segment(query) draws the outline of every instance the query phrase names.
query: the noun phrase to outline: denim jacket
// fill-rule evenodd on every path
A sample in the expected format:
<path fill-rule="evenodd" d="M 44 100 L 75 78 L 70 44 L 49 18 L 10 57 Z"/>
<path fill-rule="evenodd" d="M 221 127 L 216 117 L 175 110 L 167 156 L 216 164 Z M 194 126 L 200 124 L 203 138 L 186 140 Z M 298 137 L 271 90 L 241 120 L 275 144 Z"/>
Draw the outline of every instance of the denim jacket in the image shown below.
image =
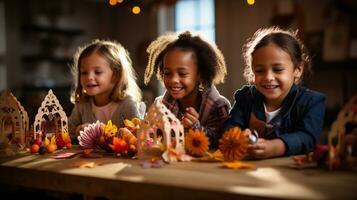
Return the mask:
<path fill-rule="evenodd" d="M 225 122 L 223 131 L 235 126 L 239 126 L 243 129 L 247 128 L 254 129 L 254 124 L 264 124 L 265 126 L 264 133 L 260 132 L 258 136 L 268 139 L 279 138 L 285 143 L 286 147 L 285 156 L 310 152 L 319 140 L 320 134 L 323 126 L 323 122 L 325 111 L 325 96 L 322 94 L 299 86 L 294 84 L 290 90 L 287 96 L 284 100 L 281 108 L 277 116 L 274 117 L 269 123 L 265 123 L 266 121 L 264 106 L 264 96 L 256 90 L 255 86 L 244 86 L 235 92 L 235 102 L 230 112 L 228 120 Z"/>

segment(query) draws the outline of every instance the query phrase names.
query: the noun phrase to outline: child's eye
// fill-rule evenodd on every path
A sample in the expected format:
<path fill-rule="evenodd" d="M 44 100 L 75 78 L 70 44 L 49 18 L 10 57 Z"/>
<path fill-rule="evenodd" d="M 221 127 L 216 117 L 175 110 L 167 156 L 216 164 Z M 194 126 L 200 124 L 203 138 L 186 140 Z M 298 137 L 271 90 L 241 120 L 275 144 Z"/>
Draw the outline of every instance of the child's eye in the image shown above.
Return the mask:
<path fill-rule="evenodd" d="M 82 71 L 81 73 L 80 71 L 80 75 L 87 75 L 89 73 L 85 71 Z"/>
<path fill-rule="evenodd" d="M 184 77 L 188 75 L 188 73 L 184 73 L 183 72 L 179 73 L 179 75 L 180 76 Z"/>
<path fill-rule="evenodd" d="M 102 73 L 102 71 L 95 71 L 95 74 L 98 75 Z"/>
<path fill-rule="evenodd" d="M 274 72 L 280 72 L 284 71 L 284 68 L 276 68 L 275 67 Z"/>
<path fill-rule="evenodd" d="M 255 68 L 254 73 L 263 73 L 263 70 L 261 69 L 256 69 Z"/>
<path fill-rule="evenodd" d="M 168 71 L 164 71 L 163 74 L 165 76 L 170 76 L 172 74 Z"/>

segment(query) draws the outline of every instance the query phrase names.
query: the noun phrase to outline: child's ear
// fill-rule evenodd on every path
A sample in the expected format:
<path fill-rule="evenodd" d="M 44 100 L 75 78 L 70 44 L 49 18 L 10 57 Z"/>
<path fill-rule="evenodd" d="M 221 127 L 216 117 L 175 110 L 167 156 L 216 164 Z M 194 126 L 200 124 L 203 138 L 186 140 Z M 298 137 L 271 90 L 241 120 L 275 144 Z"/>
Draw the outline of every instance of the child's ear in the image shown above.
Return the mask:
<path fill-rule="evenodd" d="M 113 83 L 114 82 L 118 82 L 120 79 L 120 73 L 118 71 L 114 71 L 112 78 Z"/>
<path fill-rule="evenodd" d="M 295 79 L 298 79 L 296 80 L 300 79 L 301 75 L 302 76 L 304 68 L 303 65 L 303 63 L 299 63 L 301 64 L 298 64 L 294 70 L 294 75 Z"/>

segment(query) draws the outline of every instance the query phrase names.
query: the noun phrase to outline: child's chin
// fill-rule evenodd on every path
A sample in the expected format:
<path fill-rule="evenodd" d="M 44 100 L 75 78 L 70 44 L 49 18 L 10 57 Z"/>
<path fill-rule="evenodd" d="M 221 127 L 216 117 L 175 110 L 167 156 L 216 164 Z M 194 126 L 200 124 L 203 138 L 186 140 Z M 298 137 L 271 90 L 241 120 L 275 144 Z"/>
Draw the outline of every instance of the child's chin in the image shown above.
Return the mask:
<path fill-rule="evenodd" d="M 174 94 L 176 93 L 172 94 L 173 93 L 169 94 L 175 99 L 179 99 L 183 98 L 183 96 L 179 94 Z"/>

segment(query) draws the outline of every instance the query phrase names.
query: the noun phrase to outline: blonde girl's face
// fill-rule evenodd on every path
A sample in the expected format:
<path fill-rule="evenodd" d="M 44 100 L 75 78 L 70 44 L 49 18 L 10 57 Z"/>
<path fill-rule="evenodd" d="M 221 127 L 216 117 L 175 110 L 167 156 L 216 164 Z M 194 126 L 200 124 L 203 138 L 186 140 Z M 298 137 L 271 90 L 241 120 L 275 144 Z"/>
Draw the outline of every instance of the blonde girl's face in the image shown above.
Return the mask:
<path fill-rule="evenodd" d="M 110 102 L 110 96 L 113 89 L 115 85 L 115 79 L 113 75 L 113 71 L 110 66 L 109 62 L 102 56 L 96 53 L 92 53 L 92 54 L 88 56 L 83 58 L 80 62 L 80 83 L 82 87 L 86 94 L 94 98 L 94 102 L 97 106 L 101 106 L 105 105 Z"/>
<path fill-rule="evenodd" d="M 254 80 L 257 90 L 264 95 L 265 99 L 265 103 L 269 112 L 277 109 L 281 106 L 282 102 L 289 92 L 293 84 L 295 79 L 300 78 L 302 71 L 302 66 L 298 66 L 295 68 L 289 53 L 285 51 L 275 44 L 271 43 L 266 46 L 259 48 L 253 53 L 252 58 L 252 68 L 255 78 Z"/>
<path fill-rule="evenodd" d="M 166 54 L 164 58 L 163 67 L 163 81 L 168 93 L 174 98 L 180 100 L 194 101 L 196 97 L 198 91 L 199 79 L 198 67 L 192 51 L 183 50 L 177 49 L 173 49 Z"/>

